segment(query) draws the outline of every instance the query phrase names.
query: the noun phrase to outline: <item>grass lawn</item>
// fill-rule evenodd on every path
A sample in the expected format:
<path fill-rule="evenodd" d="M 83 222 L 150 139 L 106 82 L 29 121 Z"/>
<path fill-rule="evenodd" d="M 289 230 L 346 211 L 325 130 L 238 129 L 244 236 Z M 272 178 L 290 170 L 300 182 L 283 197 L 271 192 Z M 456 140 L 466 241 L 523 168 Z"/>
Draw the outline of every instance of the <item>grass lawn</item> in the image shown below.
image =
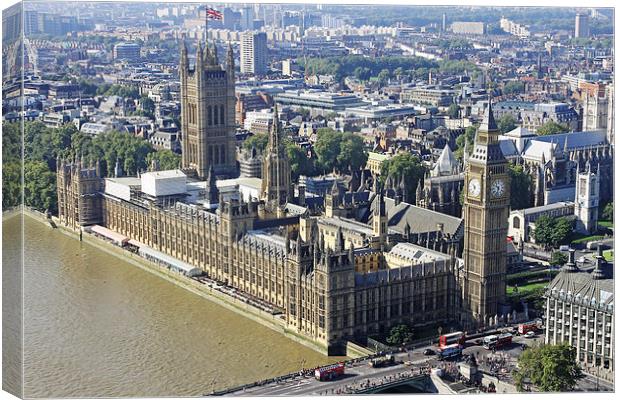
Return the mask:
<path fill-rule="evenodd" d="M 606 228 L 613 228 L 613 221 L 605 221 L 607 220 L 600 221 L 599 219 L 598 224 L 600 226 L 602 226 Z"/>
<path fill-rule="evenodd" d="M 592 241 L 600 240 L 604 238 L 604 235 L 592 235 L 588 236 L 581 236 L 576 239 L 572 240 L 572 242 L 570 243 L 581 244 L 586 243 Z"/>
<path fill-rule="evenodd" d="M 612 262 L 614 259 L 614 250 L 605 250 L 607 251 L 603 251 L 603 257 L 604 257 L 606 261 Z"/>
<path fill-rule="evenodd" d="M 522 297 L 528 294 L 537 289 L 544 288 L 548 283 L 547 281 L 541 282 L 531 283 L 521 286 L 520 284 L 518 287 L 518 292 L 514 292 L 514 286 L 506 286 L 506 291 L 507 295 L 512 296 L 518 296 Z"/>

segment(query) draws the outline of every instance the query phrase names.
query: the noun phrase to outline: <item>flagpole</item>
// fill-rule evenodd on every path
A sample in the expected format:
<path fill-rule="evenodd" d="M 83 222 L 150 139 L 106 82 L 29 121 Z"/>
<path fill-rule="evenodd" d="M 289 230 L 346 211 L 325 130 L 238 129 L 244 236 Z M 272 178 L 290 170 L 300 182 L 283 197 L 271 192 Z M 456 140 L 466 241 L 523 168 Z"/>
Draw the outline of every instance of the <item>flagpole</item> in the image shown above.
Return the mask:
<path fill-rule="evenodd" d="M 208 43 L 208 5 L 205 4 L 205 22 L 204 37 L 205 43 Z"/>

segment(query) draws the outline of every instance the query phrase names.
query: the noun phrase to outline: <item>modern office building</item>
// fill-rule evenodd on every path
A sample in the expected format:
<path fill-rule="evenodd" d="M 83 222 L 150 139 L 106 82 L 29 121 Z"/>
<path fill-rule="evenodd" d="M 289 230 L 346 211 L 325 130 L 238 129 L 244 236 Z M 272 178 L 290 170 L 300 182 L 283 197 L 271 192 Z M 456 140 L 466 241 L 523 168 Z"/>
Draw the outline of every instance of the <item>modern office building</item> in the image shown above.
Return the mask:
<path fill-rule="evenodd" d="M 262 75 L 267 72 L 268 60 L 267 38 L 265 32 L 244 32 L 241 37 L 241 60 L 240 69 L 242 74 L 247 74 Z"/>
<path fill-rule="evenodd" d="M 577 13 L 575 17 L 575 38 L 579 38 L 590 37 L 589 18 L 587 14 Z"/>
<path fill-rule="evenodd" d="M 569 250 L 569 260 L 559 273 L 548 286 L 544 296 L 546 301 L 545 322 L 545 343 L 552 344 L 567 343 L 576 349 L 576 358 L 583 371 L 611 382 L 614 380 L 614 283 L 612 265 L 607 264 L 602 254 L 602 248 L 599 246 L 596 258 L 596 265 L 592 272 L 581 271 L 575 264 L 575 250 Z"/>
<path fill-rule="evenodd" d="M 113 55 L 115 60 L 122 60 L 137 61 L 140 57 L 140 45 L 136 43 L 119 43 L 114 46 L 113 51 Z"/>

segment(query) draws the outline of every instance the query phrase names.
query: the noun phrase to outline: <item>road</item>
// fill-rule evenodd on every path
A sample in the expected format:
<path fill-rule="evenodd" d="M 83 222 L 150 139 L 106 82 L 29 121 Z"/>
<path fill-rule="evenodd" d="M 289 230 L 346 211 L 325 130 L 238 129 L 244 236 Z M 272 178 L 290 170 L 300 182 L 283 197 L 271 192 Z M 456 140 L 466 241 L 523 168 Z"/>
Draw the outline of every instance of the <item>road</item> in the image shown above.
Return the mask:
<path fill-rule="evenodd" d="M 311 376 L 295 378 L 283 381 L 250 388 L 231 394 L 234 395 L 273 396 L 329 395 L 338 394 L 345 394 L 353 388 L 360 388 L 362 384 L 383 384 L 406 374 L 414 376 L 418 375 L 421 367 L 435 367 L 442 363 L 435 355 L 426 356 L 422 353 L 429 346 L 426 346 L 409 351 L 395 354 L 396 361 L 402 362 L 393 366 L 381 368 L 372 368 L 365 361 L 346 368 L 345 375 L 333 381 L 321 382 Z M 475 356 L 480 369 L 488 373 L 499 373 L 501 380 L 512 383 L 512 378 L 510 373 L 515 367 L 519 356 L 523 351 L 522 344 L 531 347 L 544 342 L 544 335 L 540 333 L 532 338 L 527 338 L 523 336 L 514 336 L 512 345 L 494 352 L 476 344 L 474 339 L 467 342 L 462 354 Z M 602 382 L 596 382 L 596 378 L 587 376 L 580 380 L 576 390 L 594 391 L 597 387 L 601 390 L 614 390 Z"/>
<path fill-rule="evenodd" d="M 280 396 L 284 395 L 288 396 L 334 394 L 345 391 L 347 386 L 357 386 L 365 381 L 379 381 L 390 376 L 397 376 L 404 373 L 411 372 L 417 373 L 420 367 L 433 357 L 422 356 L 420 352 L 421 357 L 415 356 L 416 360 L 413 365 L 398 364 L 393 366 L 381 368 L 372 368 L 368 364 L 364 363 L 351 367 L 347 368 L 344 376 L 333 381 L 322 382 L 317 380 L 313 377 L 308 377 L 298 378 L 284 382 L 247 389 L 245 391 L 234 393 L 237 394 L 260 396 Z M 403 354 L 399 354 L 399 359 L 408 358 Z"/>

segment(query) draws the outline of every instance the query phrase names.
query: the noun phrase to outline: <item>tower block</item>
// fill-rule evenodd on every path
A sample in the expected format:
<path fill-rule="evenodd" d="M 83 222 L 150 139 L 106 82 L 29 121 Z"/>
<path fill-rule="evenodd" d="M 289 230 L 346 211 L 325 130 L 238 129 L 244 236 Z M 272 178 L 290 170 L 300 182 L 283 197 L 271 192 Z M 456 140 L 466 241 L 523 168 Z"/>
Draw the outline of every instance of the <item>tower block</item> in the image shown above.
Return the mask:
<path fill-rule="evenodd" d="M 190 65 L 187 47 L 183 42 L 181 53 L 179 70 L 181 85 L 181 99 L 182 165 L 184 169 L 195 170 L 199 179 L 206 179 L 211 165 L 217 175 L 237 176 L 236 158 L 235 119 L 235 88 L 234 61 L 231 47 L 229 46 L 225 68 L 219 64 L 215 42 L 204 47 L 198 42 L 193 69 Z"/>

